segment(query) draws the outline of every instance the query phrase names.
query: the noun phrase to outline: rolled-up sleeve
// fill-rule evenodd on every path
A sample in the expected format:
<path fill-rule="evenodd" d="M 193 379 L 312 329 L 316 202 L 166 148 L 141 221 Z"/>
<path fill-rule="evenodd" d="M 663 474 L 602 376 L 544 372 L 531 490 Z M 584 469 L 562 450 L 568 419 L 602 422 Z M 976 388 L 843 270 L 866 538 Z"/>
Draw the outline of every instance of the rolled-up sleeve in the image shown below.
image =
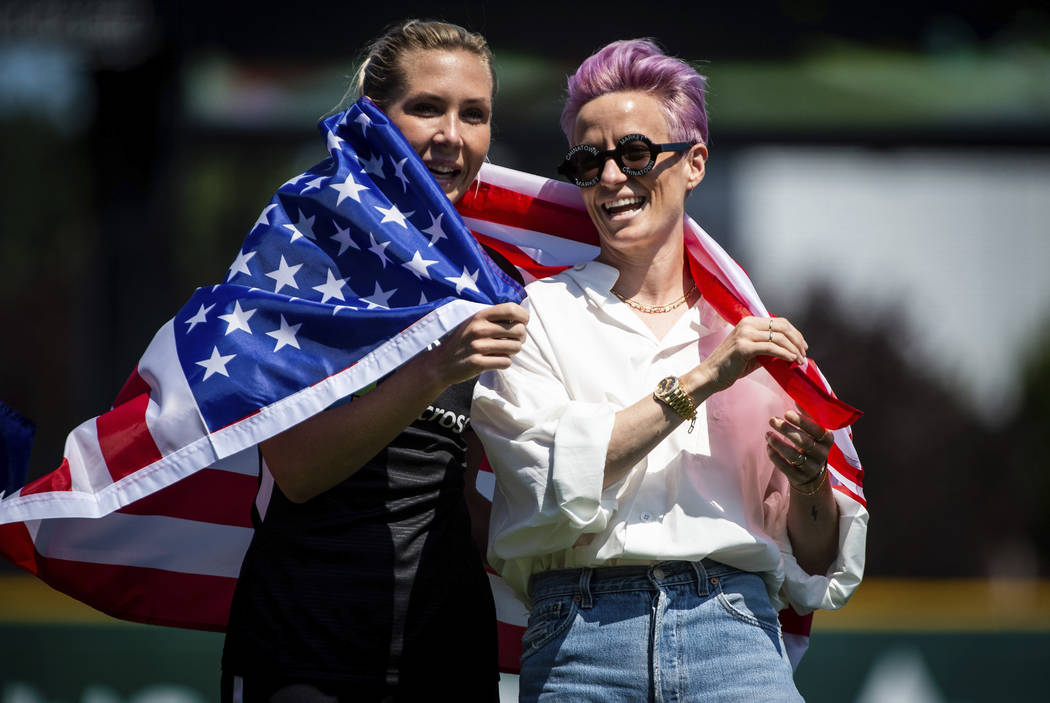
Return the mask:
<path fill-rule="evenodd" d="M 862 580 L 865 562 L 865 551 L 868 516 L 867 510 L 859 503 L 836 490 L 833 494 L 839 509 L 839 543 L 838 556 L 824 575 L 810 575 L 801 568 L 790 550 L 790 546 L 782 544 L 785 578 L 781 591 L 782 598 L 800 614 L 806 614 L 817 609 L 838 609 L 845 605 Z"/>
<path fill-rule="evenodd" d="M 530 324 L 527 340 L 510 369 L 484 373 L 476 386 L 471 415 L 472 425 L 485 446 L 486 455 L 496 477 L 488 560 L 520 592 L 527 584 L 515 582 L 510 572 L 522 572 L 519 581 L 527 578 L 530 560 L 572 547 L 583 534 L 604 531 L 616 507 L 615 490 L 603 491 L 605 459 L 616 413 L 608 403 L 573 399 L 547 354 L 542 326 Z M 505 570 L 507 563 L 517 561 L 517 565 Z"/>

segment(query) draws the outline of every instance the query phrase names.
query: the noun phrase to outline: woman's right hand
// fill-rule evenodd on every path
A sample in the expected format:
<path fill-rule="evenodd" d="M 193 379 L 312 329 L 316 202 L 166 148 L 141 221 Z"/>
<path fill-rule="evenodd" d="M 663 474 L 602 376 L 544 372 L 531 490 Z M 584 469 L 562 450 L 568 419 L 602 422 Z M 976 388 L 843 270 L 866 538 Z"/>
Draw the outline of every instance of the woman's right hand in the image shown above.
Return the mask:
<path fill-rule="evenodd" d="M 347 403 L 320 413 L 262 443 L 261 450 L 273 477 L 286 496 L 294 502 L 306 501 L 351 476 L 417 418 L 422 411 L 450 385 L 473 377 L 488 369 L 506 368 L 510 363 L 510 357 L 521 349 L 529 313 L 518 304 L 508 303 L 483 309 L 462 323 L 444 337 L 439 345 L 412 358 L 373 390 Z M 347 431 L 358 427 L 368 427 L 366 432 Z"/>
<path fill-rule="evenodd" d="M 737 380 L 749 374 L 758 367 L 758 356 L 770 356 L 789 362 L 803 363 L 808 346 L 801 333 L 784 317 L 771 318 L 749 317 L 742 319 L 718 346 L 694 371 L 702 379 L 695 385 L 699 387 L 706 386 L 711 393 L 727 389 Z"/>
<path fill-rule="evenodd" d="M 444 387 L 472 378 L 487 370 L 504 369 L 510 366 L 510 358 L 520 350 L 525 339 L 525 327 L 529 317 L 528 312 L 521 306 L 515 303 L 503 303 L 482 310 L 466 320 L 442 338 L 437 346 L 424 353 L 421 359 L 433 375 L 434 383 Z"/>

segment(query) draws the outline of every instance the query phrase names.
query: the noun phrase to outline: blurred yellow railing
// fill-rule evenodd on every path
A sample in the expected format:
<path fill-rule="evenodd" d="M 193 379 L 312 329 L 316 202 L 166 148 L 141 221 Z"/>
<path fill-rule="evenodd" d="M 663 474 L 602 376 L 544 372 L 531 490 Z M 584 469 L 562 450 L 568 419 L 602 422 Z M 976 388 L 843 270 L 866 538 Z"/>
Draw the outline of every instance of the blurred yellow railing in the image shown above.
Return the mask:
<path fill-rule="evenodd" d="M 1050 581 L 1018 580 L 939 580 L 869 579 L 864 582 L 847 606 L 839 611 L 819 611 L 814 620 L 814 631 L 912 631 L 916 632 L 945 631 L 1050 631 Z M 14 573 L 0 575 L 0 623 L 51 623 L 120 624 L 124 622 L 103 614 L 51 588 L 32 576 Z"/>
<path fill-rule="evenodd" d="M 840 611 L 820 611 L 815 615 L 813 631 L 922 631 L 1050 631 L 1050 581 L 1006 579 L 998 580 L 939 580 L 871 579 L 864 581 L 848 604 Z"/>
<path fill-rule="evenodd" d="M 28 574 L 15 573 L 0 575 L 0 624 L 11 623 L 112 624 L 125 624 L 125 622 L 102 613 L 68 596 L 53 589 L 42 581 Z"/>

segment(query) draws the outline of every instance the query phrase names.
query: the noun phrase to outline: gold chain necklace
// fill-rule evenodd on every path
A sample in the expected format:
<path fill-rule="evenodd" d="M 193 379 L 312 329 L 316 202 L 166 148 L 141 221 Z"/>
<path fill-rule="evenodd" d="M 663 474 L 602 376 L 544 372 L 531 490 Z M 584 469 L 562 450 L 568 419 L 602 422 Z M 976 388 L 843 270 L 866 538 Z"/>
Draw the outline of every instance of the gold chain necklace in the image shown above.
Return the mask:
<path fill-rule="evenodd" d="M 651 314 L 659 314 L 669 312 L 682 305 L 696 289 L 695 282 L 688 291 L 678 299 L 672 302 L 661 305 L 647 305 L 626 297 L 614 290 L 611 291 L 619 300 L 631 307 L 644 313 Z"/>

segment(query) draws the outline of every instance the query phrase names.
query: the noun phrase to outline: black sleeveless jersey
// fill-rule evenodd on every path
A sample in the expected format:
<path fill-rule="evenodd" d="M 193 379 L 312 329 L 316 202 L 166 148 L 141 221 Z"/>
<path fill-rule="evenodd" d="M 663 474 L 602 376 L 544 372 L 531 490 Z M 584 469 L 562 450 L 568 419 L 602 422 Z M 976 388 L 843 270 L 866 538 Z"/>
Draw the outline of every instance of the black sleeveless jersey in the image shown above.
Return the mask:
<path fill-rule="evenodd" d="M 435 693 L 458 681 L 496 680 L 496 627 L 492 594 L 470 531 L 470 521 L 463 495 L 466 447 L 461 433 L 469 427 L 469 410 L 474 380 L 450 387 L 397 438 L 349 479 L 304 503 L 295 504 L 265 475 L 261 477 L 260 496 L 253 511 L 255 533 L 243 564 L 233 600 L 222 662 L 224 671 L 239 676 L 368 684 L 415 685 Z M 347 432 L 368 432 L 366 427 L 348 427 Z"/>

